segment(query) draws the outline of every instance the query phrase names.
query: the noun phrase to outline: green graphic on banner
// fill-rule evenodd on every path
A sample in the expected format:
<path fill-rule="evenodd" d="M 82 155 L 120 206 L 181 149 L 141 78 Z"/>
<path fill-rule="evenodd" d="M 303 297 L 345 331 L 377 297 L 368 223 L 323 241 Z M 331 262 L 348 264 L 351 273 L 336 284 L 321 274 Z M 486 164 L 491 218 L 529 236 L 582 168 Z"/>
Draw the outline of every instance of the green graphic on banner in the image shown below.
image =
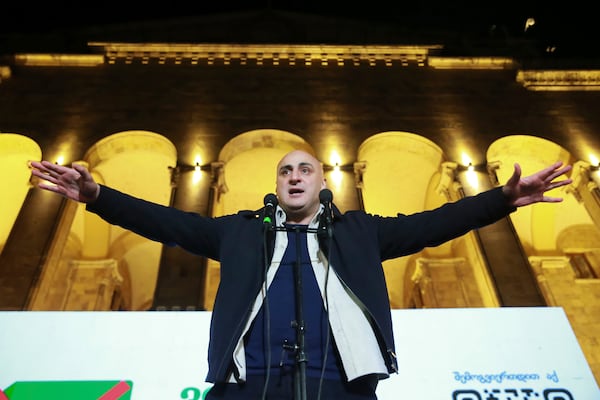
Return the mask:
<path fill-rule="evenodd" d="M 31 400 L 36 399 L 55 400 L 131 400 L 132 385 L 132 381 L 21 381 L 14 383 L 4 390 L 4 395 L 0 389 L 0 400 L 5 398 L 9 400 Z"/>

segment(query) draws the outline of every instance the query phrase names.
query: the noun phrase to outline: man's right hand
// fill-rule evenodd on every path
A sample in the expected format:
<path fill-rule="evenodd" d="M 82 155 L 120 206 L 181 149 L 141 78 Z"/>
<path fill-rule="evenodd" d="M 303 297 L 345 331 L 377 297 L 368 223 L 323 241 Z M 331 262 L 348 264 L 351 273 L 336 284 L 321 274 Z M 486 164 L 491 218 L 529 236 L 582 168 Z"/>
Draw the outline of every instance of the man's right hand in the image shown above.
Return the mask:
<path fill-rule="evenodd" d="M 83 166 L 73 162 L 72 167 L 63 166 L 46 161 L 31 161 L 29 164 L 32 170 L 32 174 L 42 180 L 37 185 L 39 188 L 54 192 L 73 200 L 84 203 L 90 203 L 96 200 L 99 194 L 100 187 L 94 180 L 89 171 Z"/>

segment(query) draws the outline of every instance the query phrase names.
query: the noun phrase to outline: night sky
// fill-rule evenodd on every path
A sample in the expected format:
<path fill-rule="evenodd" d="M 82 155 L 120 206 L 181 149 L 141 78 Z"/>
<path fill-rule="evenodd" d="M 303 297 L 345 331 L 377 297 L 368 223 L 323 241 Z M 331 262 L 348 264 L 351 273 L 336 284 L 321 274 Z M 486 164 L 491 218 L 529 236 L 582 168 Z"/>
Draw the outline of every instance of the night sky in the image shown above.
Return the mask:
<path fill-rule="evenodd" d="M 416 1 L 411 3 L 388 0 L 353 1 L 327 0 L 316 1 L 236 0 L 218 2 L 210 1 L 169 0 L 157 3 L 153 2 L 107 0 L 94 2 L 56 0 L 45 2 L 10 1 L 3 4 L 0 13 L 0 35 L 27 34 L 41 34 L 90 26 L 100 26 L 118 23 L 154 20 L 248 11 L 277 10 L 354 19 L 417 24 L 422 28 L 444 28 L 466 32 L 482 32 L 493 27 L 501 29 L 516 37 L 524 34 L 527 18 L 532 18 L 537 22 L 526 34 L 533 32 L 541 38 L 568 48 L 573 52 L 594 56 L 600 53 L 600 36 L 591 3 L 570 2 L 553 6 L 539 2 L 485 2 L 433 1 L 424 5 Z"/>

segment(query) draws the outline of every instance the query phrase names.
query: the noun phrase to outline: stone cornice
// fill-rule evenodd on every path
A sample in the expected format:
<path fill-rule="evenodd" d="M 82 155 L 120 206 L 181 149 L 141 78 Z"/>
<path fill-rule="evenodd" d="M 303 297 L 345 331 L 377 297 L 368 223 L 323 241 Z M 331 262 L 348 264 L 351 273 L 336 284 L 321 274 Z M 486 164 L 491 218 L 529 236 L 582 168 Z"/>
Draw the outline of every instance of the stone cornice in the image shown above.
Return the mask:
<path fill-rule="evenodd" d="M 53 66 L 62 67 L 60 66 L 69 67 L 95 67 L 104 64 L 104 57 L 101 55 L 88 55 L 66 54 L 16 54 L 14 57 L 15 64 L 25 66 Z"/>
<path fill-rule="evenodd" d="M 14 56 L 14 64 L 26 66 L 90 67 L 106 64 L 126 64 L 219 65 L 322 66 L 373 66 L 404 67 L 412 65 L 437 69 L 476 69 L 483 70 L 514 69 L 518 68 L 517 64 L 512 58 L 496 57 L 445 57 L 437 55 L 444 48 L 440 45 L 323 45 L 263 44 L 209 44 L 153 43 L 88 42 L 88 45 L 94 54 L 18 54 Z M 529 90 L 538 91 L 600 91 L 600 70 L 518 70 L 515 80 Z M 0 81 L 10 78 L 10 68 L 4 67 L 0 72 Z"/>
<path fill-rule="evenodd" d="M 494 69 L 513 69 L 516 67 L 516 63 L 512 58 L 500 57 L 442 57 L 432 56 L 428 58 L 428 65 L 433 68 L 438 69 L 483 69 L 487 70 Z"/>
<path fill-rule="evenodd" d="M 408 45 L 404 46 L 372 45 L 365 46 L 347 45 L 301 45 L 279 44 L 205 44 L 151 43 L 111 43 L 92 42 L 88 43 L 91 48 L 104 54 L 108 63 L 124 62 L 129 64 L 134 62 L 163 64 L 168 63 L 194 65 L 202 63 L 209 65 L 216 64 L 227 65 L 234 62 L 240 65 L 321 65 L 385 65 L 390 66 L 395 65 L 406 66 L 410 63 L 424 66 L 430 53 L 443 49 L 441 45 Z"/>
<path fill-rule="evenodd" d="M 600 70 L 523 70 L 517 72 L 516 80 L 526 88 L 533 91 L 600 91 Z"/>

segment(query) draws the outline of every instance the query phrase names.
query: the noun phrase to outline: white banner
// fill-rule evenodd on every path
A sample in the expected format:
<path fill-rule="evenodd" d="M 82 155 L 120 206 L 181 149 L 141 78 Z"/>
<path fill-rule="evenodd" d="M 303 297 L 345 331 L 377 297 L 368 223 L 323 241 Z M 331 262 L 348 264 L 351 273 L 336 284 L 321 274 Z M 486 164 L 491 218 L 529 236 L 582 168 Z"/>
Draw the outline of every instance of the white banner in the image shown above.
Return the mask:
<path fill-rule="evenodd" d="M 203 380 L 207 372 L 207 350 L 210 312 L 0 312 L 0 400 L 58 399 L 63 400 L 202 400 L 210 385 Z M 399 373 L 380 383 L 377 392 L 379 400 L 415 399 L 425 400 L 600 400 L 600 391 L 562 309 L 553 308 L 505 308 L 393 310 Z"/>

